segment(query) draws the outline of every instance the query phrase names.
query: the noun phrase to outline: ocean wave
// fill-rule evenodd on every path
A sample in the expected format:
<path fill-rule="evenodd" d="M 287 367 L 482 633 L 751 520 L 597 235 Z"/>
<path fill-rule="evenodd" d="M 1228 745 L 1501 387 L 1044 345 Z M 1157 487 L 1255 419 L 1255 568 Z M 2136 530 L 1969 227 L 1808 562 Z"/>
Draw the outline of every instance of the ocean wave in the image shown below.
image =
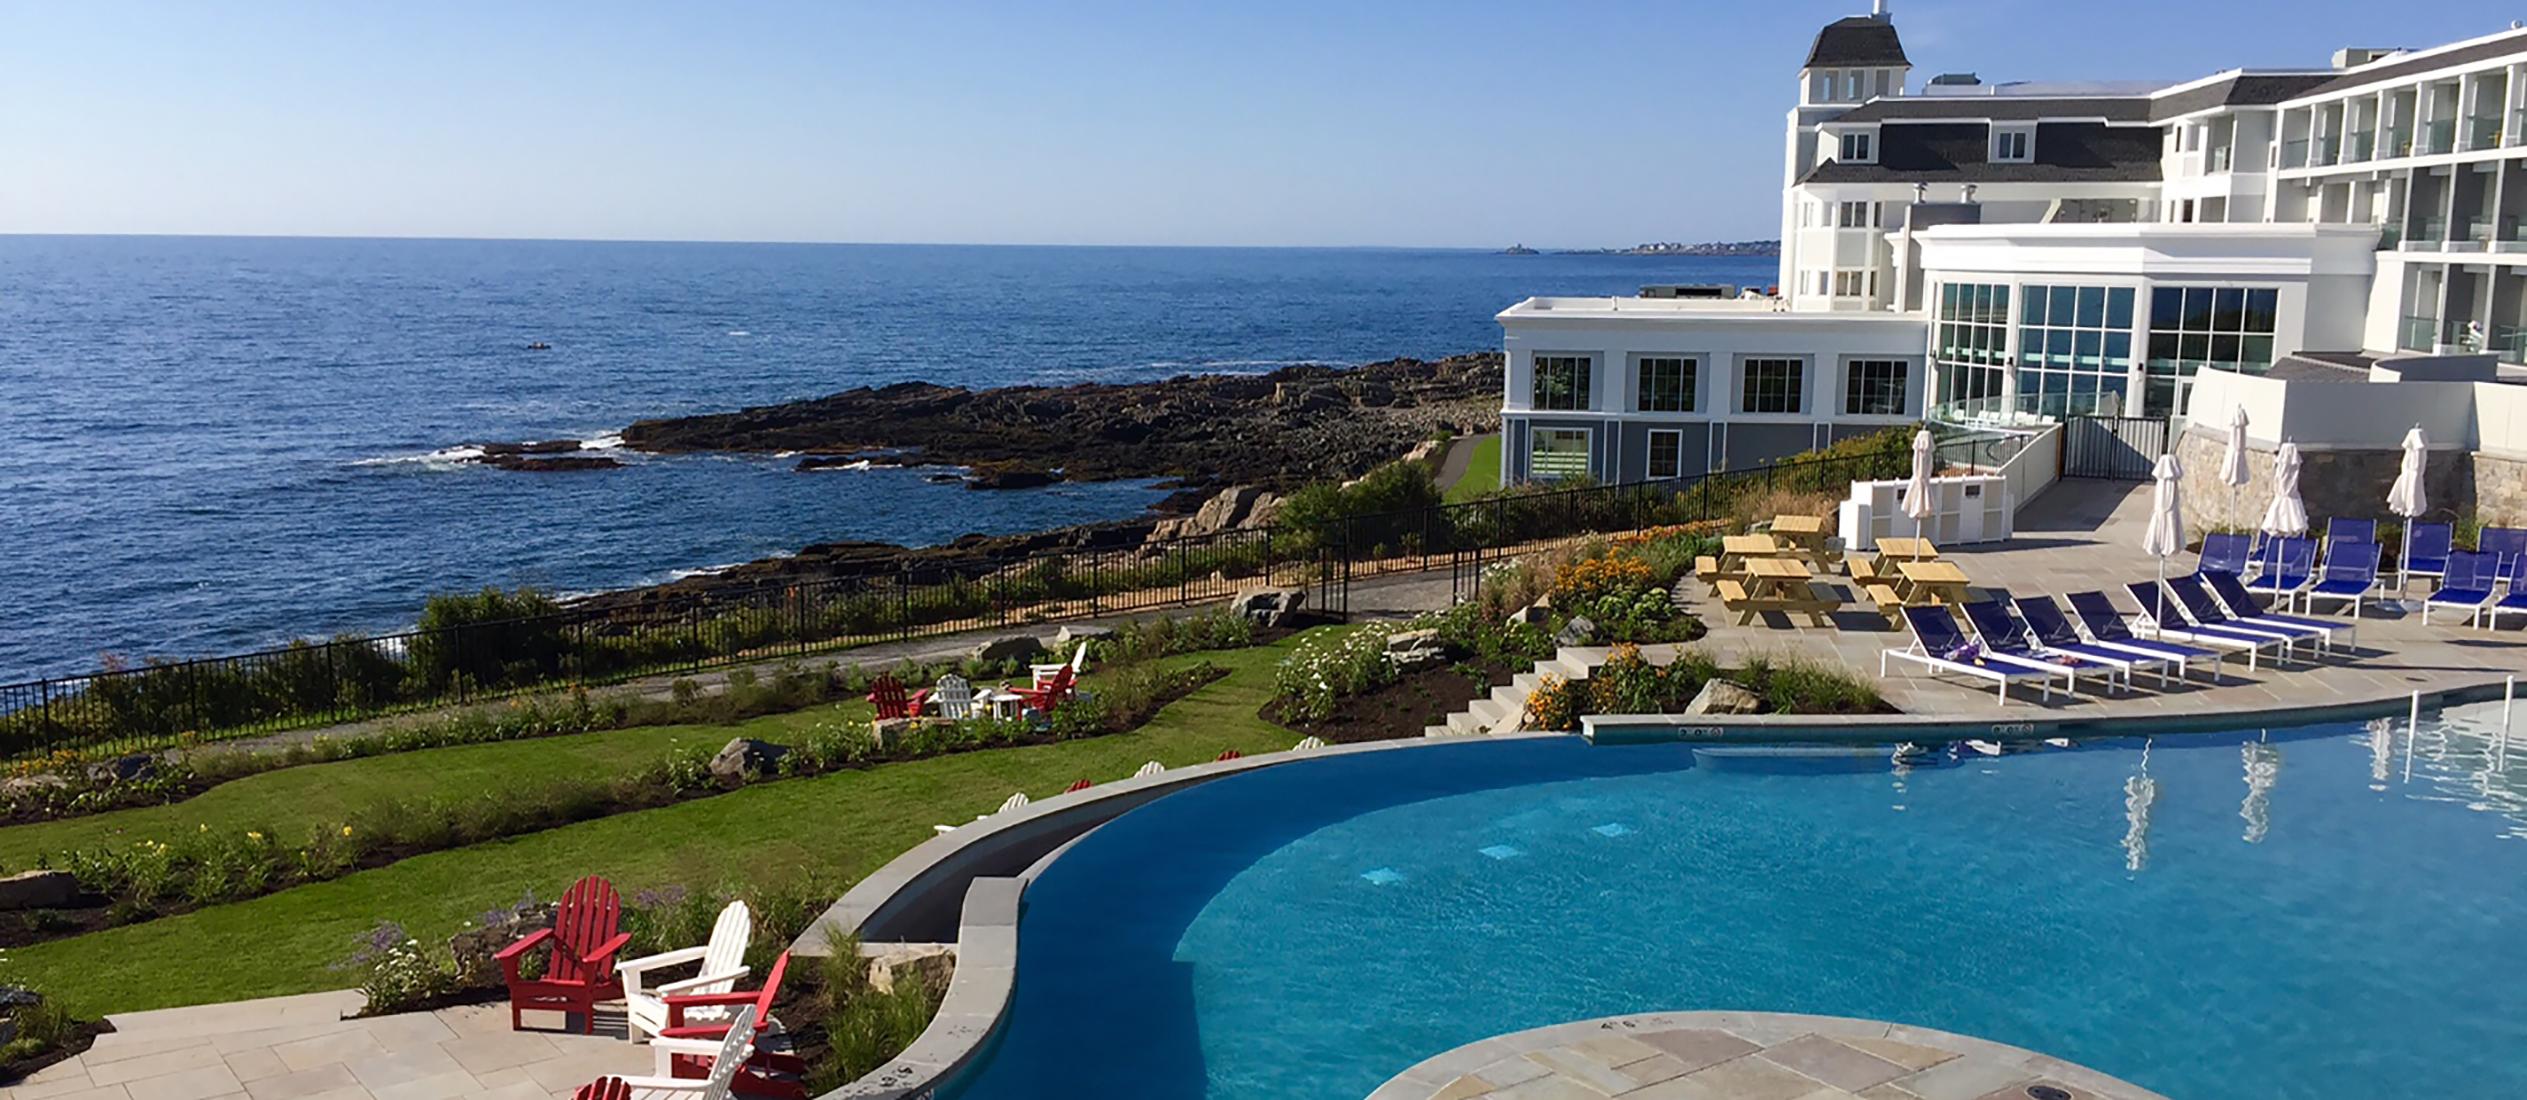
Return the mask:
<path fill-rule="evenodd" d="M 348 464 L 355 467 L 374 467 L 416 465 L 431 468 L 453 468 L 483 457 L 484 449 L 478 445 L 461 445 L 421 453 L 378 456 L 353 460 Z"/>
<path fill-rule="evenodd" d="M 623 447 L 624 437 L 618 432 L 599 434 L 579 441 L 582 451 L 614 450 Z"/>
<path fill-rule="evenodd" d="M 744 337 L 751 336 L 750 331 L 739 329 L 737 330 L 730 330 L 725 334 L 731 337 Z"/>

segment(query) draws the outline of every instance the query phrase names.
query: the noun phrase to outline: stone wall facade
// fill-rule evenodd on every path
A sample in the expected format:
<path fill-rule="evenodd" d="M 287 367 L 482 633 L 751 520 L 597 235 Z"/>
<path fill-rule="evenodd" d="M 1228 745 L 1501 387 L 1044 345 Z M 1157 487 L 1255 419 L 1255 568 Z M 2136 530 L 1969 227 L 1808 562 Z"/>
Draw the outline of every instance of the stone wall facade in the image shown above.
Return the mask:
<path fill-rule="evenodd" d="M 2226 448 L 2226 432 L 2203 427 L 2187 431 L 2176 444 L 2176 454 L 2185 471 L 2183 490 L 2188 530 L 2196 534 L 2211 528 L 2252 528 L 2259 523 L 2270 500 L 2275 453 L 2251 444 L 2247 453 L 2250 483 L 2233 491 L 2217 479 Z M 2424 483 L 2432 520 L 2446 520 L 2472 512 L 2488 523 L 2507 525 L 2527 524 L 2527 461 L 2478 454 L 2462 455 L 2434 451 Z M 2301 495 L 2312 523 L 2321 530 L 2324 521 L 2333 517 L 2391 519 L 2385 500 L 2401 468 L 2401 450 L 2302 451 Z"/>

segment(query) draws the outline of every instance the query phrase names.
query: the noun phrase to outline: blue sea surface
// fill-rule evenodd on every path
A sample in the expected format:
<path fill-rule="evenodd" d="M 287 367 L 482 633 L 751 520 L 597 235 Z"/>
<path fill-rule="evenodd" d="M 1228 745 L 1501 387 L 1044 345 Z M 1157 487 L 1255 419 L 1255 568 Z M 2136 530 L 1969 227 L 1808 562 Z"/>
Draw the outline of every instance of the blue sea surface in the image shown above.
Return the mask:
<path fill-rule="evenodd" d="M 733 409 L 912 379 L 971 386 L 1140 380 L 1198 371 L 1262 371 L 1296 361 L 1348 363 L 1499 348 L 1495 312 L 1527 295 L 1629 293 L 1647 282 L 1772 282 L 1773 260 L 1603 256 L 1504 256 L 1472 251 L 762 245 L 504 241 L 0 236 L 0 557 L 8 576 L 0 611 L 0 681 L 85 671 L 102 655 L 180 656 L 277 644 L 293 637 L 408 626 L 426 594 L 504 584 L 581 592 L 641 584 L 840 539 L 918 544 L 1134 515 L 1163 494 L 1140 481 L 979 494 L 900 471 L 797 472 L 777 458 L 623 456 L 629 470 L 524 475 L 449 462 L 451 448 L 486 441 L 605 438 L 636 418 Z"/>
<path fill-rule="evenodd" d="M 2178 1098 L 2347 1098 L 2527 1094 L 2527 955 L 2518 946 L 2527 889 L 2527 758 L 2495 746 L 2496 704 L 2425 719 L 2417 737 L 2390 722 L 2121 741 L 1933 767 L 1897 767 L 1888 760 L 1717 761 L 1682 746 L 1593 748 L 1576 740 L 1473 743 L 1296 763 L 1193 788 L 1128 813 L 1068 850 L 1026 892 L 1013 1011 L 994 1049 L 952 1093 L 960 1100 L 1355 1100 L 1426 1057 L 1496 1034 L 1603 1015 L 1672 1010 L 1773 1011 L 1882 1019 L 1978 1036 L 2070 1059 Z"/>

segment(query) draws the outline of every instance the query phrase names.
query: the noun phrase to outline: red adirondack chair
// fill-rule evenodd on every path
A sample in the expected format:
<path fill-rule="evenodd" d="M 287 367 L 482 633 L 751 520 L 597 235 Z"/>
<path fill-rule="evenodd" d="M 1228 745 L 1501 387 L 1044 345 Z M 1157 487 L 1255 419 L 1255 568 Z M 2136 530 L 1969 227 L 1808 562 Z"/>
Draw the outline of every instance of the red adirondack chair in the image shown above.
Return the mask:
<path fill-rule="evenodd" d="M 752 1025 L 756 1033 L 752 1053 L 731 1084 L 733 1093 L 772 1100 L 806 1100 L 804 1060 L 767 1040 L 773 1020 L 770 1009 L 779 995 L 790 957 L 784 951 L 767 972 L 763 986 L 759 990 L 697 995 L 672 995 L 666 998 L 668 1024 L 655 1041 L 661 1049 L 671 1052 L 671 1073 L 680 1078 L 705 1077 L 712 1067 L 714 1049 L 727 1035 L 729 1023 L 719 1021 L 688 1025 L 683 1014 L 691 1008 L 706 1006 L 753 1006 Z"/>
<path fill-rule="evenodd" d="M 1013 689 L 1010 693 L 1020 697 L 1028 709 L 1043 713 L 1047 713 L 1072 695 L 1075 684 L 1075 672 L 1066 664 L 1045 681 L 1041 687 Z"/>
<path fill-rule="evenodd" d="M 1089 789 L 1092 785 L 1091 781 L 1083 778 L 1075 781 L 1074 783 L 1065 789 L 1064 793 L 1072 793 Z"/>
<path fill-rule="evenodd" d="M 866 698 L 875 708 L 875 717 L 879 720 L 908 718 L 914 714 L 904 684 L 891 674 L 882 674 L 871 684 L 872 690 Z"/>
<path fill-rule="evenodd" d="M 632 1088 L 623 1078 L 609 1076 L 599 1078 L 579 1088 L 574 1095 L 574 1100 L 632 1100 Z"/>
<path fill-rule="evenodd" d="M 1241 759 L 1243 755 L 1241 751 L 1233 748 L 1224 751 L 1216 758 L 1214 762 L 1226 762 Z"/>
<path fill-rule="evenodd" d="M 553 928 L 537 930 L 497 953 L 511 997 L 513 1030 L 523 1029 L 521 1010 L 538 1009 L 580 1014 L 583 1032 L 593 1034 L 594 1005 L 623 995 L 614 957 L 631 937 L 620 930 L 620 902 L 614 886 L 602 877 L 588 876 L 571 885 L 561 896 Z M 550 953 L 541 978 L 530 980 L 521 975 L 521 962 L 528 951 L 548 945 Z"/>

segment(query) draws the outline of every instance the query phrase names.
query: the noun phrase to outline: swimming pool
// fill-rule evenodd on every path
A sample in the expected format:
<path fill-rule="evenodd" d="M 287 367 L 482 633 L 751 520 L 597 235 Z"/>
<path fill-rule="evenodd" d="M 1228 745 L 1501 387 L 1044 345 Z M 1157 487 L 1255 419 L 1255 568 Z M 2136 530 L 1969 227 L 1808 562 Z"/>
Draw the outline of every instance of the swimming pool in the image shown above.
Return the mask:
<path fill-rule="evenodd" d="M 2177 1097 L 2527 1096 L 2527 750 L 2496 760 L 2497 704 L 2427 718 L 2410 744 L 2399 721 L 2114 742 L 1937 766 L 1895 766 L 1882 757 L 1795 761 L 1697 758 L 1687 746 L 1596 748 L 1571 740 L 1470 743 L 1297 762 L 1196 787 L 1118 817 L 1053 863 L 1027 893 L 1015 995 L 1003 1034 L 952 1093 L 962 1100 L 1081 1097 L 1355 1100 L 1419 1059 L 1492 1034 L 1600 1015 L 1671 1009 L 1745 1009 L 1879 1018 L 1975 1035 L 2060 1056 Z"/>

